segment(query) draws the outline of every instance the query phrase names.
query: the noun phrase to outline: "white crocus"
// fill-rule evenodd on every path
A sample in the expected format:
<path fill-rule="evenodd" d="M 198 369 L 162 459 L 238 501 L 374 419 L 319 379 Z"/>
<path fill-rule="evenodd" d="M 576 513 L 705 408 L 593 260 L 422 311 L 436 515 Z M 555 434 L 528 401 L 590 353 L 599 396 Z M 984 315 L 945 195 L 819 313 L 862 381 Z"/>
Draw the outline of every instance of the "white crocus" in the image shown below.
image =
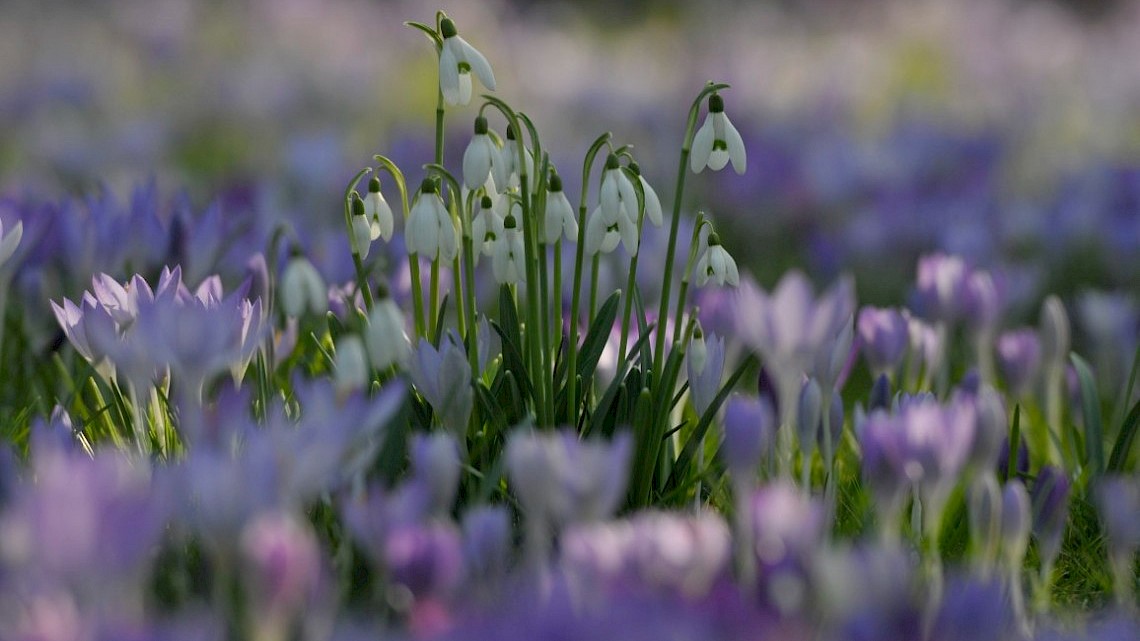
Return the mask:
<path fill-rule="evenodd" d="M 324 280 L 310 262 L 298 252 L 290 260 L 282 276 L 280 284 L 279 300 L 286 315 L 290 317 L 299 317 L 307 312 L 315 316 L 324 314 L 328 308 L 328 290 Z"/>
<path fill-rule="evenodd" d="M 724 112 L 723 98 L 714 93 L 709 98 L 708 115 L 693 139 L 690 161 L 693 173 L 700 173 L 706 166 L 715 171 L 722 169 L 731 161 L 734 169 L 739 175 L 746 172 L 746 156 L 743 140 Z"/>
<path fill-rule="evenodd" d="M 696 266 L 697 286 L 703 286 L 710 280 L 721 287 L 726 284 L 736 287 L 739 283 L 739 273 L 735 261 L 720 243 L 717 233 L 709 233 L 707 241 L 707 246 Z"/>
<path fill-rule="evenodd" d="M 394 219 L 393 212 L 380 191 L 380 182 L 378 178 L 373 177 L 369 180 L 368 193 L 364 198 L 365 215 L 370 223 L 370 240 L 382 238 L 387 242 L 391 240 L 394 230 Z"/>
<path fill-rule="evenodd" d="M 457 34 L 457 30 L 452 20 L 445 18 L 441 21 L 440 31 L 443 38 L 439 61 L 439 70 L 440 88 L 446 103 L 452 106 L 469 104 L 472 94 L 471 71 L 475 74 L 488 90 L 495 90 L 495 81 L 492 69 L 485 57 Z"/>
<path fill-rule="evenodd" d="M 435 183 L 430 179 L 425 179 L 409 215 L 406 231 L 406 244 L 408 253 L 422 256 L 434 260 L 452 261 L 458 253 L 458 241 L 457 232 L 444 204 L 437 191 Z"/>
<path fill-rule="evenodd" d="M 350 218 L 351 230 L 351 248 L 353 252 L 359 255 L 361 260 L 366 259 L 369 253 L 372 239 L 371 224 L 366 214 L 364 203 L 358 194 L 354 192 L 351 201 L 351 214 Z"/>
<path fill-rule="evenodd" d="M 497 282 L 501 284 L 516 284 L 525 281 L 525 269 L 524 265 L 525 255 L 522 231 L 518 224 L 514 212 L 505 218 L 503 232 L 495 242 L 492 263 L 493 274 Z"/>
<path fill-rule="evenodd" d="M 576 241 L 578 233 L 578 225 L 571 206 L 562 188 L 562 183 L 560 178 L 556 173 L 550 177 L 549 190 L 547 196 L 544 226 L 544 240 L 546 244 L 554 244 L 563 234 L 569 241 Z"/>
<path fill-rule="evenodd" d="M 480 255 L 490 256 L 493 254 L 495 241 L 503 232 L 503 217 L 499 212 L 490 196 L 484 195 L 481 200 L 480 208 L 472 220 L 472 239 L 475 250 L 474 261 L 478 262 Z"/>
<path fill-rule="evenodd" d="M 404 317 L 400 309 L 390 297 L 382 296 L 376 302 L 368 318 L 368 326 L 364 335 L 365 346 L 373 367 L 379 370 L 383 370 L 393 365 L 404 366 L 410 353 L 410 344 L 407 336 Z"/>
<path fill-rule="evenodd" d="M 463 177 L 466 188 L 473 191 L 485 185 L 492 172 L 493 164 L 499 161 L 499 153 L 498 149 L 488 132 L 487 120 L 482 115 L 475 119 L 474 134 L 464 153 L 463 160 Z"/>
<path fill-rule="evenodd" d="M 2 221 L 0 221 L 0 267 L 9 261 L 17 249 L 22 238 L 23 230 L 22 220 L 16 222 L 15 226 L 5 235 Z"/>

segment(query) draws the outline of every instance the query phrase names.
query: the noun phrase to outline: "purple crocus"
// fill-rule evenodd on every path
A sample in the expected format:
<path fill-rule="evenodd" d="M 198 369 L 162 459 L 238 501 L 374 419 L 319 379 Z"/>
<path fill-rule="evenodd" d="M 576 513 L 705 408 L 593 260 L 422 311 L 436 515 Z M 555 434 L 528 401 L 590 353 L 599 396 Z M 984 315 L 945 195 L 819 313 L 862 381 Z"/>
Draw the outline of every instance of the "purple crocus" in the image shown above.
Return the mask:
<path fill-rule="evenodd" d="M 693 347 L 691 345 L 687 360 L 688 375 L 690 394 L 697 417 L 703 416 L 717 394 L 720 390 L 724 367 L 725 350 L 724 338 L 711 334 L 701 339 L 694 337 L 694 347 L 698 340 L 702 341 L 704 348 L 704 356 L 700 359 L 694 358 Z"/>
<path fill-rule="evenodd" d="M 1071 486 L 1069 478 L 1061 469 L 1051 466 L 1043 466 L 1039 472 L 1031 490 L 1033 513 L 1033 532 L 1038 541 L 1042 562 L 1043 573 L 1050 571 L 1059 552 L 1068 515 L 1068 503 Z"/>
<path fill-rule="evenodd" d="M 461 447 L 465 446 L 467 423 L 473 408 L 474 396 L 472 385 L 472 371 L 462 344 L 453 334 L 449 333 L 441 341 L 438 349 L 426 340 L 421 340 L 414 353 L 409 367 L 411 377 L 416 389 L 432 407 L 439 422 L 455 436 Z"/>
<path fill-rule="evenodd" d="M 899 310 L 892 308 L 880 308 L 865 306 L 859 312 L 857 323 L 858 335 L 862 352 L 872 372 L 875 377 L 893 372 L 901 362 L 906 352 L 909 340 L 908 326 L 905 318 Z"/>
<path fill-rule="evenodd" d="M 962 257 L 937 253 L 924 256 L 919 259 L 915 294 L 916 302 L 916 310 L 923 318 L 948 324 L 956 322 L 965 313 L 968 303 L 968 281 L 971 271 Z"/>
<path fill-rule="evenodd" d="M 1030 393 L 1037 379 L 1041 364 L 1041 348 L 1037 332 L 1030 328 L 1021 328 L 1003 333 L 998 337 L 996 347 L 998 367 L 1011 394 L 1019 398 L 1024 398 Z"/>
<path fill-rule="evenodd" d="M 734 395 L 727 400 L 724 421 L 724 435 L 720 452 L 730 473 L 751 478 L 770 444 L 776 428 L 775 414 L 769 402 L 762 397 L 749 397 Z"/>

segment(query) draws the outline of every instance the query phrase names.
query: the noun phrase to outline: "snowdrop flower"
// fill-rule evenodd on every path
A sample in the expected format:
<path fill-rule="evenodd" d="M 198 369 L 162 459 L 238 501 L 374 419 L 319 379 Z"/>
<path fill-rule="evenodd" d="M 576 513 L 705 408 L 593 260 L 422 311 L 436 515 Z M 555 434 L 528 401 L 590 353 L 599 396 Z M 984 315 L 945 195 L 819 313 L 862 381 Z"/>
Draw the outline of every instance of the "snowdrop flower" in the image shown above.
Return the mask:
<path fill-rule="evenodd" d="M 492 163 L 491 171 L 498 193 L 505 193 L 508 189 L 518 187 L 520 183 L 520 171 L 524 160 L 520 158 L 518 153 L 517 132 L 513 125 L 508 125 L 504 144 L 498 151 L 498 163 Z M 528 165 L 533 166 L 533 158 L 530 151 L 524 147 L 525 161 Z"/>
<path fill-rule="evenodd" d="M 516 217 L 513 212 L 505 218 L 503 225 L 503 233 L 495 240 L 492 266 L 495 279 L 501 284 L 515 284 L 525 281 L 525 272 L 524 261 L 525 257 L 522 232 L 518 225 Z"/>
<path fill-rule="evenodd" d="M 493 256 L 495 240 L 503 234 L 503 216 L 496 210 L 491 196 L 485 195 L 481 199 L 480 208 L 472 221 L 472 237 L 476 251 L 474 258 L 477 264 L 480 255 Z"/>
<path fill-rule="evenodd" d="M 743 141 L 739 133 L 724 113 L 723 99 L 716 92 L 709 96 L 708 113 L 704 122 L 693 138 L 690 162 L 693 173 L 700 173 L 706 166 L 715 171 L 722 170 L 731 159 L 734 170 L 739 174 L 744 174 L 746 169 L 746 157 Z"/>
<path fill-rule="evenodd" d="M 429 178 L 423 181 L 421 188 L 410 213 L 406 233 L 406 245 L 409 253 L 421 255 L 433 260 L 452 261 L 458 253 L 458 243 L 457 232 L 434 182 Z"/>
<path fill-rule="evenodd" d="M 369 377 L 368 366 L 364 344 L 360 337 L 353 335 L 346 335 L 337 343 L 334 361 L 334 383 L 339 394 L 345 394 L 363 387 L 367 382 Z"/>
<path fill-rule="evenodd" d="M 606 224 L 601 208 L 597 206 L 591 214 L 587 223 L 585 239 L 585 253 L 591 256 L 599 252 L 604 253 L 611 253 L 622 239 L 617 224 Z"/>
<path fill-rule="evenodd" d="M 483 85 L 490 90 L 495 90 L 495 79 L 491 68 L 485 57 L 458 35 L 454 22 L 447 17 L 441 21 L 440 30 L 443 40 L 439 61 L 440 88 L 446 103 L 452 106 L 469 104 L 472 92 L 471 73 L 473 70 Z"/>
<path fill-rule="evenodd" d="M 312 264 L 298 251 L 290 260 L 281 279 L 280 290 L 280 299 L 283 310 L 287 316 L 298 317 L 308 312 L 315 316 L 324 314 L 328 307 L 328 289 L 323 279 Z"/>
<path fill-rule="evenodd" d="M 620 166 L 617 156 L 611 153 L 606 160 L 600 191 L 600 200 L 601 210 L 607 223 L 614 224 L 624 215 L 636 224 L 638 216 L 638 200 L 632 183 Z"/>
<path fill-rule="evenodd" d="M 571 206 L 562 188 L 561 178 L 556 173 L 552 173 L 550 178 L 546 206 L 544 233 L 544 243 L 549 244 L 554 244 L 562 234 L 570 241 L 576 241 L 578 233 L 578 225 Z"/>
<path fill-rule="evenodd" d="M 372 238 L 372 226 L 366 214 L 364 202 L 357 193 L 353 192 L 351 199 L 351 235 L 350 240 L 353 253 L 359 255 L 362 261 L 369 255 Z"/>
<path fill-rule="evenodd" d="M 639 166 L 636 162 L 632 162 L 629 166 L 630 170 L 637 176 L 642 188 L 644 199 L 644 215 L 654 226 L 661 227 L 663 223 L 663 216 L 662 209 L 659 198 L 654 190 L 645 178 L 641 175 Z"/>
<path fill-rule="evenodd" d="M 383 291 L 369 316 L 367 329 L 364 334 L 365 345 L 373 367 L 382 370 L 394 365 L 402 366 L 406 363 L 410 352 L 410 343 L 406 334 L 404 317 L 398 305 Z"/>
<path fill-rule="evenodd" d="M 696 267 L 698 288 L 703 286 L 711 279 L 717 286 L 723 286 L 727 283 L 730 287 L 739 285 L 739 274 L 737 266 L 734 260 L 721 244 L 718 235 L 714 232 L 708 235 L 706 248 L 699 259 Z"/>
<path fill-rule="evenodd" d="M 499 150 L 488 133 L 488 126 L 486 118 L 479 115 L 475 120 L 474 129 L 474 135 L 464 153 L 463 160 L 463 177 L 466 188 L 473 191 L 485 185 L 488 179 L 492 174 L 492 165 L 499 160 Z"/>
<path fill-rule="evenodd" d="M 23 230 L 23 226 L 22 221 L 17 221 L 15 225 L 8 234 L 4 234 L 3 222 L 0 222 L 0 267 L 8 262 L 17 249 L 22 238 Z"/>
<path fill-rule="evenodd" d="M 368 194 L 364 199 L 365 214 L 370 223 L 370 239 L 374 240 L 382 237 L 386 242 L 391 240 L 394 229 L 394 217 L 391 209 L 380 191 L 380 180 L 374 176 L 369 181 Z"/>

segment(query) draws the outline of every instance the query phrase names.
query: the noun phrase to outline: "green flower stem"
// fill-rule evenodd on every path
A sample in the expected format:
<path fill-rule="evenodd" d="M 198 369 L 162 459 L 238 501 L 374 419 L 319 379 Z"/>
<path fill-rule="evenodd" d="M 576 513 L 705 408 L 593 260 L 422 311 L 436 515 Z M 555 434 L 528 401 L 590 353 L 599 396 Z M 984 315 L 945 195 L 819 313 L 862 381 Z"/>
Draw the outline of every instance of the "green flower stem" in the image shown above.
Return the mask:
<path fill-rule="evenodd" d="M 526 150 L 521 136 L 523 119 L 504 102 L 492 96 L 483 95 L 485 101 L 502 113 L 516 134 L 515 139 L 519 161 L 520 203 L 522 208 L 526 279 L 527 285 L 525 347 L 530 363 L 532 381 L 544 381 L 544 355 L 539 306 L 539 296 L 530 295 L 531 289 L 538 280 L 537 265 L 538 261 L 534 211 L 530 189 L 529 174 L 526 159 Z M 549 423 L 547 417 L 553 412 L 548 412 L 547 398 L 553 391 L 545 389 L 545 384 L 534 385 L 536 394 L 535 411 L 539 424 Z"/>
<path fill-rule="evenodd" d="M 640 251 L 631 257 L 626 289 L 624 295 L 624 304 L 618 355 L 618 372 L 624 366 L 626 358 L 626 349 L 636 283 L 636 276 Z M 640 239 L 643 231 L 645 202 L 643 190 L 637 176 L 628 169 L 624 169 L 632 179 L 639 200 L 638 205 L 637 235 L 640 243 Z"/>
<path fill-rule="evenodd" d="M 465 263 L 464 278 L 465 285 L 464 290 L 463 303 L 467 308 L 467 316 L 470 320 L 470 326 L 467 338 L 468 355 L 473 374 L 478 377 L 478 351 L 477 340 L 478 326 L 476 312 L 475 278 L 474 273 L 475 268 L 473 242 L 471 231 L 471 214 L 475 192 L 471 192 L 463 209 L 462 226 L 463 258 Z"/>
<path fill-rule="evenodd" d="M 575 256 L 571 310 L 569 326 L 567 379 L 567 422 L 571 425 L 577 425 L 577 376 L 578 334 L 580 318 L 581 284 L 584 255 L 589 178 L 593 164 L 598 152 L 611 139 L 611 134 L 607 132 L 597 138 L 588 150 L 584 158 L 578 221 L 578 235 Z"/>
<path fill-rule="evenodd" d="M 681 282 L 674 317 L 674 328 L 673 343 L 676 344 L 680 339 L 681 330 L 683 325 L 682 321 L 685 303 L 690 282 L 689 280 L 699 249 L 700 230 L 707 222 L 703 212 L 698 212 L 696 222 L 692 236 L 688 255 L 684 269 L 681 275 Z"/>
<path fill-rule="evenodd" d="M 351 252 L 357 279 L 357 287 L 362 293 L 367 312 L 371 312 L 373 305 L 373 299 L 371 289 L 368 283 L 366 274 L 360 254 L 360 248 L 356 246 L 356 242 L 351 220 L 352 212 L 352 199 L 353 189 L 363 176 L 372 172 L 372 168 L 366 167 L 356 174 L 346 188 L 344 199 L 344 212 L 347 235 L 350 243 Z"/>
<path fill-rule="evenodd" d="M 708 94 L 730 87 L 723 83 L 718 84 L 709 82 L 702 90 L 693 102 L 690 108 L 679 161 L 669 238 L 666 251 L 665 266 L 657 325 L 658 325 L 654 350 L 653 372 L 660 372 L 664 361 L 665 333 L 664 320 L 668 313 L 674 256 L 680 218 L 680 213 L 692 142 L 701 103 Z M 662 403 L 667 403 L 672 390 L 662 390 L 660 398 Z"/>
<path fill-rule="evenodd" d="M 592 325 L 596 312 L 596 308 L 598 281 L 600 266 L 600 252 L 592 256 L 591 267 L 590 288 L 589 292 L 588 319 L 587 326 Z"/>
<path fill-rule="evenodd" d="M 440 260 L 438 256 L 431 261 L 430 273 L 428 319 L 428 332 L 433 334 L 438 323 L 439 303 Z"/>
<path fill-rule="evenodd" d="M 414 339 L 427 336 L 423 311 L 423 296 L 418 255 L 408 253 L 410 281 L 413 307 Z M 403 174 L 391 160 L 381 155 L 375 155 L 374 158 L 394 179 L 400 194 L 403 217 L 405 226 L 410 215 L 410 210 L 406 184 Z"/>
<path fill-rule="evenodd" d="M 562 320 L 561 316 L 562 306 L 562 242 L 560 236 L 553 246 L 553 269 L 551 290 L 552 294 L 551 306 L 549 311 L 552 319 L 552 331 L 551 338 L 554 349 L 559 350 L 562 339 Z"/>

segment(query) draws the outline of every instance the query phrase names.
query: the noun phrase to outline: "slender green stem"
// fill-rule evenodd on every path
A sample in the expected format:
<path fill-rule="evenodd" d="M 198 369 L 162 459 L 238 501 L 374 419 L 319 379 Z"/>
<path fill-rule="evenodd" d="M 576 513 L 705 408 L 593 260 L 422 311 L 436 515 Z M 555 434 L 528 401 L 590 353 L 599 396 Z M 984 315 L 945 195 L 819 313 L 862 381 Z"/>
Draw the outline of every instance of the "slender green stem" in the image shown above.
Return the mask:
<path fill-rule="evenodd" d="M 413 308 L 413 319 L 415 335 L 414 339 L 422 338 L 427 336 L 423 308 L 423 298 L 419 259 L 417 255 L 408 253 L 410 283 Z M 409 202 L 406 184 L 403 174 L 391 160 L 381 155 L 375 155 L 374 158 L 394 179 L 400 194 L 402 210 L 405 227 L 410 214 Z"/>
<path fill-rule="evenodd" d="M 680 218 L 680 212 L 692 143 L 701 102 L 708 94 L 730 87 L 726 84 L 708 83 L 693 102 L 690 109 L 680 155 L 669 237 L 667 244 L 664 273 L 658 319 L 654 355 L 653 372 L 659 372 L 664 361 L 664 353 L 666 329 L 664 323 L 668 312 L 676 242 Z M 662 399 L 671 396 L 672 390 L 662 390 Z"/>
<path fill-rule="evenodd" d="M 553 250 L 552 298 L 550 311 L 552 318 L 552 329 L 553 333 L 551 337 L 555 350 L 558 350 L 562 339 L 562 318 L 561 314 L 562 296 L 562 244 L 561 237 L 554 243 Z"/>
<path fill-rule="evenodd" d="M 592 257 L 591 266 L 590 288 L 589 293 L 588 319 L 587 326 L 591 325 L 595 319 L 597 297 L 599 270 L 600 272 L 600 252 Z"/>
<path fill-rule="evenodd" d="M 707 222 L 703 213 L 699 211 L 691 240 L 690 248 L 684 269 L 681 275 L 681 282 L 674 317 L 674 328 L 673 343 L 676 344 L 680 339 L 685 303 L 690 282 L 689 278 L 699 250 L 699 242 L 701 229 Z"/>
<path fill-rule="evenodd" d="M 473 375 L 478 376 L 478 349 L 477 340 L 478 326 L 476 312 L 476 302 L 474 268 L 475 270 L 473 242 L 471 228 L 471 214 L 475 192 L 471 192 L 463 209 L 463 214 L 461 218 L 463 250 L 463 258 L 465 263 L 464 278 L 465 283 L 463 303 L 467 308 L 467 315 L 470 324 L 467 336 L 467 343 L 469 362 L 472 368 Z"/>
<path fill-rule="evenodd" d="M 366 274 L 360 254 L 360 249 L 357 245 L 352 225 L 352 209 L 353 191 L 356 185 L 363 176 L 373 171 L 371 167 L 366 167 L 356 174 L 347 187 L 345 192 L 344 209 L 345 223 L 357 279 L 357 287 L 362 293 L 367 312 L 371 312 L 373 305 L 373 299 L 371 289 L 368 283 Z"/>
<path fill-rule="evenodd" d="M 442 89 L 439 89 L 437 93 L 437 104 L 435 114 L 435 133 L 434 162 L 439 165 L 443 165 L 444 133 L 444 126 L 445 114 L 444 101 Z"/>
<path fill-rule="evenodd" d="M 631 257 L 626 290 L 624 294 L 624 304 L 618 355 L 618 371 L 623 366 L 626 356 L 626 349 L 636 283 L 636 275 L 640 251 Z M 640 244 L 644 221 L 644 195 L 638 176 L 628 169 L 624 169 L 632 179 L 638 198 L 637 236 Z"/>
<path fill-rule="evenodd" d="M 433 333 L 438 324 L 439 300 L 440 259 L 437 257 L 431 261 L 429 290 L 428 329 L 429 333 Z"/>
<path fill-rule="evenodd" d="M 579 225 L 575 256 L 571 310 L 569 326 L 567 378 L 567 422 L 571 425 L 577 425 L 577 381 L 576 372 L 578 349 L 577 341 L 580 317 L 581 284 L 586 226 L 587 202 L 590 173 L 598 151 L 609 141 L 611 134 L 607 132 L 597 138 L 588 150 L 584 159 L 578 221 Z"/>

